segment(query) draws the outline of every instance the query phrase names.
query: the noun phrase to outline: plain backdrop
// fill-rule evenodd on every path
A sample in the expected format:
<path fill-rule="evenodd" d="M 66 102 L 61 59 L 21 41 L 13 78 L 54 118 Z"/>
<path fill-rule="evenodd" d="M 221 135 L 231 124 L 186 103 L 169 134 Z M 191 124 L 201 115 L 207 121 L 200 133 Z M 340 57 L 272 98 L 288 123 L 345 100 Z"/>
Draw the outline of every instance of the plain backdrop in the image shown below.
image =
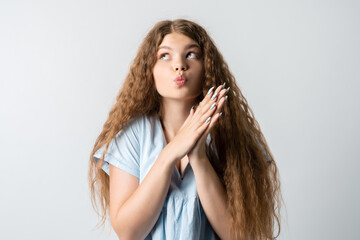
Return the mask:
<path fill-rule="evenodd" d="M 88 164 L 90 153 L 142 40 L 156 22 L 166 19 L 185 18 L 197 22 L 207 30 L 224 57 L 255 114 L 279 167 L 284 204 L 280 239 L 356 239 L 360 234 L 360 209 L 357 205 L 360 201 L 359 180 L 360 124 L 360 5 L 358 1 L 341 0 L 327 1 L 308 0 L 300 1 L 198 1 L 194 0 L 174 1 L 2 1 L 0 3 L 0 137 L 1 156 L 0 179 L 0 239 L 88 239 L 117 239 L 109 223 L 104 230 L 94 228 L 98 220 L 91 206 L 87 178 Z"/>

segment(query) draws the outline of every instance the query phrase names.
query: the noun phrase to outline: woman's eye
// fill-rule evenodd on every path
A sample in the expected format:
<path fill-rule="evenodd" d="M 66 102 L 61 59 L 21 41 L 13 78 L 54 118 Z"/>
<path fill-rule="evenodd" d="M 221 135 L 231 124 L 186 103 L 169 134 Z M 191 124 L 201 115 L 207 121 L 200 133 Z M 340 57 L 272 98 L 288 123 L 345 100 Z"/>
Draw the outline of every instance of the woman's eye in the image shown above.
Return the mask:
<path fill-rule="evenodd" d="M 166 54 L 162 54 L 160 57 L 160 59 L 166 60 L 167 59 L 168 59 L 168 55 L 170 54 L 164 53 Z M 166 59 L 165 57 L 166 55 L 167 57 Z"/>
<path fill-rule="evenodd" d="M 162 54 L 160 55 L 160 59 L 164 60 L 168 60 L 170 55 L 167 53 Z M 185 56 L 192 58 L 197 58 L 197 54 L 194 52 L 190 52 Z"/>
<path fill-rule="evenodd" d="M 192 55 L 193 58 L 196 58 L 197 57 L 196 53 L 192 52 L 191 52 L 189 53 L 188 54 L 188 55 Z"/>

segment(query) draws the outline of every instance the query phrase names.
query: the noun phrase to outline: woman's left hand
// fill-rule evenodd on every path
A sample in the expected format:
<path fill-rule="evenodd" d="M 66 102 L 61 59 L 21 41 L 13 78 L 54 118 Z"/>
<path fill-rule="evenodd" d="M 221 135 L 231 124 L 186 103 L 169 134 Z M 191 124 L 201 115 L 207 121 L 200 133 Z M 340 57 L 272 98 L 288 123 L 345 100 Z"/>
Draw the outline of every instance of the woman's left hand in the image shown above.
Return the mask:
<path fill-rule="evenodd" d="M 195 112 L 193 108 L 190 113 L 191 117 L 196 117 L 196 116 L 199 111 L 214 111 L 212 110 L 214 109 L 210 110 L 211 106 L 215 103 L 215 110 L 211 116 L 209 125 L 208 126 L 203 134 L 198 140 L 194 146 L 188 153 L 187 155 L 191 164 L 191 160 L 192 161 L 201 159 L 206 158 L 206 147 L 205 149 L 207 137 L 214 124 L 216 124 L 218 118 L 219 118 L 222 107 L 224 105 L 225 99 L 225 94 L 227 90 L 228 89 L 222 89 L 222 85 L 216 89 L 216 90 L 214 94 L 210 94 L 213 96 L 216 94 L 215 100 L 211 100 L 211 97 L 209 97 L 196 108 Z"/>

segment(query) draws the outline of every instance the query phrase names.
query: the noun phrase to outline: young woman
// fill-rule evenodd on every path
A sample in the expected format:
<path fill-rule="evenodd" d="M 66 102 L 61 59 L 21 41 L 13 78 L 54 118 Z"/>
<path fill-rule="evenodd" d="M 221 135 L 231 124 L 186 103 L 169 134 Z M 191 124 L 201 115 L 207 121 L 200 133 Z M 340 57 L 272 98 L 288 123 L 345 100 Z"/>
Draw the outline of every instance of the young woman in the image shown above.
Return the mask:
<path fill-rule="evenodd" d="M 276 164 L 264 137 L 254 116 L 222 56 L 205 30 L 196 23 L 182 19 L 171 21 L 161 21 L 152 28 L 141 45 L 120 91 L 92 151 L 89 169 L 89 180 L 93 205 L 101 218 L 102 226 L 108 214 L 113 228 L 120 239 L 274 239 L 275 222 L 280 234 L 280 183 Z M 97 201 L 102 208 L 99 212 Z"/>

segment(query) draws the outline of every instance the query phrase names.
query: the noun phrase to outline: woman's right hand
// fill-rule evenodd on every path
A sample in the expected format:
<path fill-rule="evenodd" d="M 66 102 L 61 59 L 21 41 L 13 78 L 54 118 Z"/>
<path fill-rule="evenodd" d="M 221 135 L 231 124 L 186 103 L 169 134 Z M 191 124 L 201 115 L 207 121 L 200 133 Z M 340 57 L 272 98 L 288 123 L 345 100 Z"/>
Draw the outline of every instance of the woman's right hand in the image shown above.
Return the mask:
<path fill-rule="evenodd" d="M 167 146 L 171 154 L 175 154 L 176 161 L 181 159 L 193 148 L 195 144 L 202 135 L 206 130 L 209 125 L 210 121 L 206 124 L 206 120 L 214 114 L 217 108 L 217 104 L 213 109 L 210 110 L 211 106 L 216 103 L 218 99 L 225 95 L 226 89 L 222 89 L 222 84 L 216 90 L 211 93 L 206 95 L 195 110 L 193 109 L 191 110 L 189 115 L 177 133 L 175 137 L 171 140 Z M 216 93 L 216 96 L 213 100 L 211 99 Z"/>

